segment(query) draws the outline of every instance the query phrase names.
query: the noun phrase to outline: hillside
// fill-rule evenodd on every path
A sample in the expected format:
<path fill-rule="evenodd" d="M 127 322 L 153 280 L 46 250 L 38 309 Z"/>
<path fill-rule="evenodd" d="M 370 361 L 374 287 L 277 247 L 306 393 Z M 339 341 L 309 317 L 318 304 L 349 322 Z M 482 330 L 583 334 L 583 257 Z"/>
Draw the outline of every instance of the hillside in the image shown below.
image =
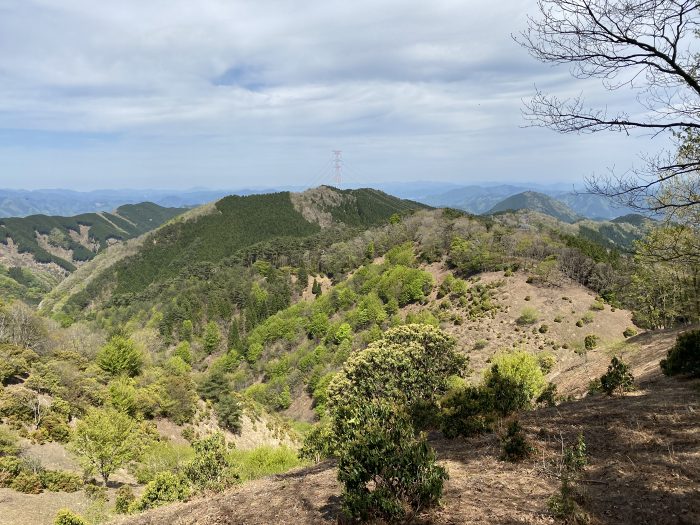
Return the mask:
<path fill-rule="evenodd" d="M 492 214 L 509 211 L 515 211 L 525 209 L 536 211 L 549 215 L 563 222 L 569 223 L 573 223 L 581 218 L 579 215 L 563 203 L 545 194 L 531 191 L 527 191 L 509 197 L 501 201 L 488 210 L 487 214 Z"/>
<path fill-rule="evenodd" d="M 447 440 L 436 435 L 430 441 L 450 475 L 440 507 L 420 514 L 417 523 L 539 524 L 555 522 L 547 508 L 548 499 L 558 491 L 559 480 L 548 465 L 561 451 L 561 440 L 571 441 L 582 431 L 587 445 L 588 465 L 585 470 L 585 498 L 581 505 L 593 524 L 620 523 L 691 524 L 700 521 L 700 501 L 697 497 L 697 483 L 700 478 L 700 440 L 696 413 L 700 406 L 697 384 L 662 377 L 657 366 L 675 333 L 640 337 L 615 350 L 632 359 L 632 369 L 639 382 L 638 391 L 624 397 L 591 396 L 522 414 L 520 420 L 537 451 L 531 460 L 514 464 L 499 460 L 500 443 L 497 435 L 492 434 L 466 439 Z M 234 524 L 336 523 L 340 515 L 339 499 L 341 488 L 336 478 L 334 462 L 325 462 L 312 467 L 253 482 L 216 496 L 157 509 L 138 516 L 118 519 L 113 523 L 126 525 L 207 524 L 211 523 Z M 591 352 L 588 369 L 591 375 L 602 373 L 610 357 L 607 350 Z M 579 387 L 584 388 L 584 378 L 579 378 Z"/>
<path fill-rule="evenodd" d="M 154 231 L 108 248 L 58 285 L 40 308 L 60 323 L 44 322 L 16 303 L 0 307 L 0 323 L 24 323 L 37 330 L 0 330 L 0 352 L 6 365 L 0 369 L 0 438 L 21 441 L 2 462 L 20 461 L 6 477 L 0 495 L 9 505 L 4 515 L 14 523 L 50 523 L 54 511 L 65 505 L 86 516 L 114 516 L 118 484 L 129 487 L 141 503 L 158 476 L 176 475 L 192 491 L 156 504 L 192 498 L 182 512 L 184 522 L 284 523 L 290 511 L 277 498 L 292 500 L 297 521 L 337 520 L 340 499 L 334 464 L 326 463 L 287 477 L 285 487 L 260 476 L 281 473 L 328 454 L 299 449 L 328 431 L 334 382 L 358 359 L 384 343 L 388 334 L 409 330 L 454 341 L 454 353 L 469 359 L 468 367 L 444 375 L 445 384 L 424 420 L 439 461 L 451 470 L 442 507 L 423 515 L 428 522 L 488 522 L 519 519 L 529 522 L 552 522 L 545 500 L 556 491 L 557 479 L 540 476 L 527 513 L 496 495 L 497 487 L 523 490 L 542 457 L 554 459 L 559 431 L 569 440 L 586 423 L 589 403 L 605 407 L 611 418 L 590 423 L 591 468 L 603 465 L 599 423 L 623 428 L 618 418 L 629 406 L 587 397 L 591 382 L 605 371 L 613 355 L 622 356 L 639 377 L 658 370 L 658 362 L 673 343 L 675 332 L 656 333 L 647 329 L 676 322 L 683 307 L 647 316 L 655 298 L 644 292 L 657 273 L 640 273 L 640 263 L 623 250 L 597 242 L 583 226 L 592 220 L 569 224 L 530 209 L 483 217 L 447 210 L 423 209 L 374 191 L 347 192 L 323 187 L 300 194 L 276 194 L 229 198 L 184 213 Z M 510 358 L 526 359 L 551 399 L 535 401 L 535 392 L 518 414 L 538 452 L 538 459 L 517 466 L 497 461 L 504 421 L 500 415 L 482 436 L 447 440 L 451 396 L 482 386 L 495 363 Z M 92 501 L 80 478 L 72 436 L 96 417 L 123 418 L 143 444 L 113 472 L 105 501 Z M 246 483 L 208 501 L 217 502 L 207 509 L 195 495 L 209 490 L 191 467 L 204 440 L 220 438 L 219 461 Z M 78 492 L 61 492 L 48 483 L 59 469 Z M 26 486 L 38 461 L 50 477 L 37 489 Z M 171 515 L 166 508 L 129 518 L 139 524 Z M 632 460 L 655 473 L 656 463 L 637 452 Z M 33 399 L 51 415 L 36 423 Z M 303 491 L 307 504 L 303 505 L 285 490 Z M 129 284 L 136 267 L 138 284 L 117 293 L 120 286 Z M 459 493 L 470 495 L 478 504 L 460 503 Z M 234 483 L 228 478 L 215 487 L 218 492 Z M 557 403 L 558 411 L 532 407 Z M 21 494 L 19 490 L 44 490 L 39 494 Z M 694 447 L 678 441 L 677 451 Z M 232 500 L 241 513 L 227 511 Z M 573 424 L 558 419 L 564 412 Z M 594 517 L 600 507 L 586 508 Z"/>
<path fill-rule="evenodd" d="M 408 213 L 426 206 L 409 201 L 405 201 L 371 189 L 339 190 L 325 186 L 297 194 L 287 192 L 246 196 L 230 196 L 193 212 L 158 229 L 126 255 L 110 258 L 110 253 L 89 267 L 80 277 L 69 281 L 43 305 L 54 310 L 56 303 L 65 304 L 71 314 L 97 299 L 125 304 L 142 298 L 149 301 L 174 282 L 211 274 L 216 267 L 238 265 L 244 260 L 255 260 L 257 250 L 266 250 L 301 253 L 306 249 L 318 247 L 348 235 L 356 230 L 387 222 L 392 215 Z"/>
<path fill-rule="evenodd" d="M 121 206 L 112 213 L 103 212 L 82 214 L 70 217 L 35 215 L 22 218 L 8 218 L 0 219 L 0 261 L 7 266 L 28 266 L 32 262 L 59 267 L 68 272 L 76 270 L 76 266 L 95 258 L 96 254 L 113 244 L 138 236 L 157 227 L 186 210 L 179 208 L 164 208 L 155 204 L 146 202 L 139 204 Z"/>

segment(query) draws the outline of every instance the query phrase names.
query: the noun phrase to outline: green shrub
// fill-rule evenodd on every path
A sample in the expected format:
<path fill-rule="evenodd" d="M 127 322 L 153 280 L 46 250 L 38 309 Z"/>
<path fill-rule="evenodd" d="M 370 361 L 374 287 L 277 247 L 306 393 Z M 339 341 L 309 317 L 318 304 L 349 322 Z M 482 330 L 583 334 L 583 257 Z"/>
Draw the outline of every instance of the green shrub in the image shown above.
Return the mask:
<path fill-rule="evenodd" d="M 534 450 L 528 441 L 523 429 L 517 420 L 513 420 L 508 426 L 506 433 L 501 439 L 502 449 L 501 460 L 512 462 L 517 462 L 528 458 Z"/>
<path fill-rule="evenodd" d="M 87 498 L 93 501 L 98 502 L 102 502 L 106 501 L 107 497 L 107 486 L 100 486 L 91 482 L 89 483 L 84 483 L 83 490 Z"/>
<path fill-rule="evenodd" d="M 601 301 L 595 301 L 589 306 L 590 310 L 596 311 L 600 311 L 604 310 L 605 306 L 603 302 Z"/>
<path fill-rule="evenodd" d="M 557 316 L 552 320 L 556 323 L 561 323 L 563 319 L 562 318 L 561 316 Z"/>
<path fill-rule="evenodd" d="M 636 336 L 638 332 L 635 328 L 629 327 L 624 330 L 623 335 L 626 338 L 628 338 Z"/>
<path fill-rule="evenodd" d="M 81 489 L 83 485 L 82 477 L 70 472 L 47 470 L 40 473 L 40 477 L 42 485 L 46 490 L 53 492 L 75 492 Z"/>
<path fill-rule="evenodd" d="M 556 357 L 552 353 L 546 352 L 542 352 L 537 354 L 537 358 L 538 362 L 543 374 L 547 374 L 551 372 L 554 367 L 556 363 Z"/>
<path fill-rule="evenodd" d="M 584 347 L 586 351 L 588 351 L 592 350 L 597 347 L 599 339 L 596 335 L 590 334 L 584 337 Z"/>
<path fill-rule="evenodd" d="M 344 441 L 338 464 L 338 479 L 343 484 L 342 505 L 343 512 L 353 519 L 368 520 L 383 519 L 390 522 L 404 520 L 416 511 L 434 505 L 441 497 L 444 480 L 448 477 L 445 469 L 437 464 L 434 452 L 427 443 L 425 436 L 416 436 L 409 416 L 393 404 L 383 402 L 371 403 L 349 409 L 363 424 L 350 423 L 340 432 Z M 344 418 L 344 422 L 350 422 L 355 418 Z"/>
<path fill-rule="evenodd" d="M 667 352 L 667 357 L 660 362 L 661 369 L 665 375 L 670 376 L 682 374 L 694 377 L 700 377 L 700 330 L 693 330 L 681 334 L 677 337 L 675 345 Z"/>
<path fill-rule="evenodd" d="M 38 494 L 42 492 L 43 488 L 41 478 L 39 474 L 29 472 L 21 471 L 14 478 L 11 484 L 11 488 L 19 492 L 30 494 Z"/>
<path fill-rule="evenodd" d="M 549 328 L 547 324 L 543 324 L 539 327 L 538 331 L 542 334 L 547 333 Z"/>
<path fill-rule="evenodd" d="M 488 345 L 488 341 L 485 339 L 480 339 L 475 342 L 474 346 L 474 350 L 479 350 L 484 348 Z"/>
<path fill-rule="evenodd" d="M 186 480 L 181 476 L 168 472 L 161 472 L 155 476 L 155 478 L 147 484 L 141 497 L 131 506 L 129 510 L 141 511 L 153 508 L 177 501 L 184 501 L 189 495 L 189 489 Z"/>
<path fill-rule="evenodd" d="M 465 386 L 449 393 L 442 402 L 441 418 L 441 431 L 446 437 L 451 439 L 459 436 L 466 437 L 490 431 L 495 421 L 494 408 L 491 392 L 485 388 L 469 386 Z"/>
<path fill-rule="evenodd" d="M 634 378 L 627 365 L 615 356 L 613 357 L 606 373 L 600 379 L 601 387 L 604 392 L 609 395 L 616 393 L 623 393 L 633 389 Z"/>
<path fill-rule="evenodd" d="M 115 512 L 119 514 L 127 514 L 132 506 L 135 507 L 135 502 L 136 498 L 133 491 L 131 487 L 127 485 L 122 485 L 118 490 L 115 499 Z"/>
<path fill-rule="evenodd" d="M 195 452 L 194 458 L 185 466 L 184 471 L 187 477 L 197 490 L 211 490 L 220 491 L 236 482 L 238 478 L 233 469 L 228 458 L 228 449 L 223 434 L 217 433 L 193 442 L 192 446 Z"/>
<path fill-rule="evenodd" d="M 67 509 L 60 509 L 57 513 L 54 519 L 53 525 L 88 525 L 88 522 L 76 514 Z"/>
<path fill-rule="evenodd" d="M 539 320 L 540 314 L 533 308 L 527 307 L 522 309 L 521 314 L 517 319 L 516 323 L 520 325 L 531 325 L 535 323 Z"/>
<path fill-rule="evenodd" d="M 299 453 L 300 457 L 317 463 L 324 459 L 336 456 L 338 448 L 336 441 L 337 439 L 333 429 L 327 420 L 320 422 L 314 426 L 304 438 L 303 444 Z"/>
<path fill-rule="evenodd" d="M 536 357 L 524 351 L 517 351 L 496 356 L 492 361 L 492 367 L 485 373 L 485 386 L 491 391 L 495 409 L 504 416 L 518 410 L 529 408 L 532 401 L 543 391 L 547 384 Z"/>
<path fill-rule="evenodd" d="M 18 437 L 11 429 L 5 426 L 0 426 L 0 459 L 4 456 L 14 456 L 20 452 Z"/>
<path fill-rule="evenodd" d="M 579 319 L 576 323 L 576 326 L 579 327 L 583 327 L 584 323 L 583 320 Z"/>
<path fill-rule="evenodd" d="M 595 320 L 594 319 L 593 315 L 589 312 L 585 313 L 587 314 L 584 314 L 581 320 L 584 324 L 589 324 L 593 322 Z"/>

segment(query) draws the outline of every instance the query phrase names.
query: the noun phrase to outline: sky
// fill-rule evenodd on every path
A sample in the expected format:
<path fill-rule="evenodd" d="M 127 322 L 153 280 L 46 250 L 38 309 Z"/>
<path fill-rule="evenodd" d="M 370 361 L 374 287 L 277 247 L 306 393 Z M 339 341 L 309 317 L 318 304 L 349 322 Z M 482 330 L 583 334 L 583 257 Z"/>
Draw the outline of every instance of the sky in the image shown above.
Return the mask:
<path fill-rule="evenodd" d="M 525 127 L 521 107 L 537 88 L 565 97 L 583 93 L 589 102 L 635 111 L 633 93 L 605 91 L 597 80 L 573 80 L 567 68 L 538 64 L 511 36 L 526 27 L 526 14 L 535 14 L 533 0 L 321 0 L 121 0 L 113 3 L 90 0 L 0 0 L 0 188 L 71 188 L 76 189 L 307 186 L 332 182 L 332 150 L 343 150 L 343 184 L 370 184 L 381 181 L 442 181 L 463 184 L 490 182 L 580 183 L 585 176 L 638 163 L 640 153 L 659 150 L 660 141 L 644 135 L 559 135 L 549 130 Z"/>

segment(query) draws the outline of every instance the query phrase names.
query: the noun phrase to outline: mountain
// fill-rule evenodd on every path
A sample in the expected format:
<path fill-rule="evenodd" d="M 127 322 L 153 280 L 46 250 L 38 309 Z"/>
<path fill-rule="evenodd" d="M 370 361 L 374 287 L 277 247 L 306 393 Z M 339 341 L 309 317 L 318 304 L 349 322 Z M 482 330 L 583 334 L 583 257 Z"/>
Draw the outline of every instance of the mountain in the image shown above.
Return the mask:
<path fill-rule="evenodd" d="M 449 207 L 464 210 L 476 214 L 481 214 L 486 212 L 502 200 L 508 197 L 523 191 L 526 187 L 513 185 L 481 186 L 474 185 L 465 187 L 451 189 L 443 193 L 429 195 L 419 200 L 433 206 L 440 207 Z"/>
<path fill-rule="evenodd" d="M 531 191 L 526 191 L 507 198 L 501 201 L 490 209 L 486 214 L 492 214 L 509 211 L 515 211 L 523 209 L 527 209 L 540 212 L 554 217 L 563 222 L 573 223 L 582 218 L 579 215 L 563 203 L 545 194 Z"/>
<path fill-rule="evenodd" d="M 212 204 L 192 210 L 141 239 L 133 254 L 118 250 L 107 254 L 73 279 L 69 279 L 44 306 L 52 307 L 55 301 L 66 302 L 73 314 L 99 298 L 114 305 L 124 305 L 142 300 L 148 302 L 162 298 L 166 290 L 193 277 L 211 276 L 220 269 L 235 267 L 242 262 L 275 255 L 283 251 L 290 262 L 304 253 L 342 239 L 356 230 L 387 223 L 394 214 L 405 214 L 427 206 L 400 199 L 372 189 L 343 190 L 322 186 L 300 193 L 283 192 L 245 196 L 228 196 Z M 239 276 L 238 284 L 242 286 L 245 279 Z"/>
<path fill-rule="evenodd" d="M 436 207 L 450 207 L 464 210 L 476 214 L 486 213 L 504 199 L 526 191 L 535 191 L 556 199 L 564 203 L 579 216 L 600 220 L 608 220 L 631 211 L 627 208 L 617 206 L 608 199 L 602 196 L 561 190 L 559 185 L 537 185 L 503 184 L 499 185 L 472 185 L 460 187 L 447 187 L 441 192 L 411 197 L 417 200 Z"/>
<path fill-rule="evenodd" d="M 70 217 L 58 216 L 36 215 L 20 218 L 12 218 L 0 219 L 0 260 L 11 266 L 23 266 L 22 262 L 32 260 L 41 264 L 53 264 L 67 271 L 74 271 L 76 266 L 92 259 L 98 253 L 112 244 L 138 236 L 157 227 L 186 210 L 179 208 L 165 208 L 150 202 L 133 205 L 125 205 L 118 208 L 112 213 L 103 212 L 82 214 Z"/>

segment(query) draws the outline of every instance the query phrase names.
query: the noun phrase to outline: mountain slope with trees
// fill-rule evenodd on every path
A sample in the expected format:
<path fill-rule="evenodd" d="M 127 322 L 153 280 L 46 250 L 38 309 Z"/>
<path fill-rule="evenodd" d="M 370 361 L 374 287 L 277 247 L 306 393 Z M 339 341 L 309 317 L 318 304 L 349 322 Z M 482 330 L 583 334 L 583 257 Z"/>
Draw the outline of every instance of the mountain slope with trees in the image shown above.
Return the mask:
<path fill-rule="evenodd" d="M 509 197 L 501 201 L 489 209 L 487 214 L 491 214 L 508 211 L 516 211 L 526 209 L 543 213 L 551 216 L 563 222 L 573 223 L 582 218 L 566 205 L 559 201 L 542 193 L 530 191 L 526 191 Z"/>

